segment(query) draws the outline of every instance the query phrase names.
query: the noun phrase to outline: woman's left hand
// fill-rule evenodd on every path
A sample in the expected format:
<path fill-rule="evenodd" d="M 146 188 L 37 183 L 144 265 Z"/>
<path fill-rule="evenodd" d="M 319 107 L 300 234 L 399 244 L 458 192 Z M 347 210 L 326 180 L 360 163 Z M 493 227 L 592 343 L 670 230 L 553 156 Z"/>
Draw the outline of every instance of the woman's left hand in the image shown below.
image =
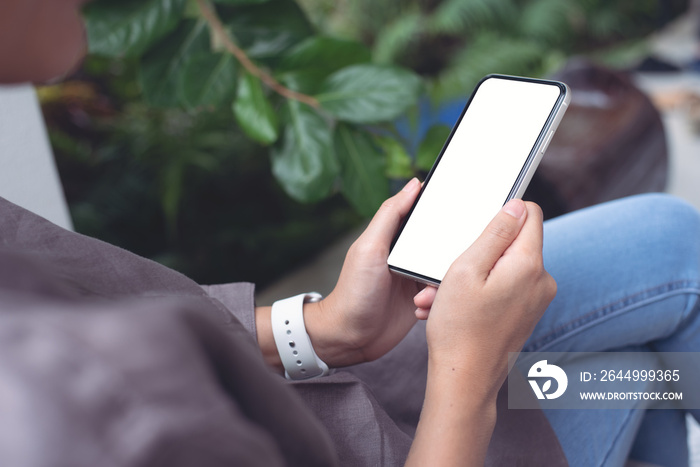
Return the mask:
<path fill-rule="evenodd" d="M 391 273 L 387 265 L 387 260 L 391 243 L 400 225 L 420 191 L 420 182 L 414 178 L 400 192 L 383 203 L 364 232 L 349 249 L 338 281 L 332 293 L 320 302 L 305 305 L 305 322 L 315 350 L 319 357 L 332 367 L 340 367 L 375 360 L 396 346 L 416 323 L 414 296 L 425 286 Z"/>

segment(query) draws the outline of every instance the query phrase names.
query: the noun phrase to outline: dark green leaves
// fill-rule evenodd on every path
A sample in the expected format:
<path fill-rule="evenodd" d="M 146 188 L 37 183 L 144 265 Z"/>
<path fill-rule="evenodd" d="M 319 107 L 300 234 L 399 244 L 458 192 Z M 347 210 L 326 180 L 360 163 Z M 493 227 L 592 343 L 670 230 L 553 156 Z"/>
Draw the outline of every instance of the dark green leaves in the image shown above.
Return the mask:
<path fill-rule="evenodd" d="M 331 75 L 324 83 L 320 93 L 316 96 L 324 109 L 339 119 L 356 123 L 372 123 L 395 119 L 415 103 L 422 89 L 422 83 L 420 78 L 412 72 L 395 67 L 364 64 L 345 68 Z"/>
<path fill-rule="evenodd" d="M 237 62 L 231 55 L 224 53 L 212 52 L 209 43 L 209 32 L 205 22 L 185 19 L 175 31 L 164 38 L 150 51 L 142 59 L 140 70 L 140 83 L 146 99 L 153 105 L 168 107 L 180 106 L 190 108 L 228 104 L 233 97 L 234 93 L 237 67 Z"/>
<path fill-rule="evenodd" d="M 156 41 L 175 28 L 182 16 L 186 0 L 102 0 L 86 6 L 85 12 L 90 52 L 109 56 L 138 56 L 147 50 Z"/>
<path fill-rule="evenodd" d="M 300 43 L 285 54 L 276 69 L 278 78 L 282 81 L 284 85 L 296 91 L 311 95 L 317 93 L 325 80 L 330 74 L 348 66 L 369 61 L 371 52 L 362 44 L 357 42 L 319 36 L 307 39 Z"/>
<path fill-rule="evenodd" d="M 299 44 L 287 53 L 282 60 L 278 68 L 283 71 L 313 69 L 320 73 L 327 75 L 348 66 L 361 63 L 369 62 L 371 58 L 370 50 L 361 43 L 333 38 L 316 36 L 308 39 Z"/>
<path fill-rule="evenodd" d="M 146 99 L 151 104 L 161 106 L 176 106 L 181 104 L 180 94 L 183 65 L 196 54 L 203 54 L 210 51 L 208 29 L 203 21 L 186 20 L 181 23 L 177 30 L 165 38 L 154 48 L 142 57 L 140 71 L 140 83 Z"/>
<path fill-rule="evenodd" d="M 413 176 L 412 160 L 401 143 L 397 140 L 390 137 L 378 137 L 376 140 L 386 156 L 387 161 L 386 168 L 386 176 L 395 179 L 402 179 L 409 178 Z"/>
<path fill-rule="evenodd" d="M 208 52 L 195 55 L 186 60 L 181 75 L 179 93 L 184 105 L 190 108 L 205 106 L 216 106 L 229 102 L 233 98 L 236 79 L 237 62 L 231 55 L 223 53 L 212 53 Z"/>
<path fill-rule="evenodd" d="M 389 196 L 388 182 L 384 172 L 385 168 L 385 159 L 379 151 L 368 134 L 345 124 L 339 124 L 336 129 L 334 135 L 334 145 L 336 154 L 341 167 L 342 192 L 350 202 L 362 215 L 369 216 L 373 215 L 381 204 Z"/>
<path fill-rule="evenodd" d="M 223 21 L 238 43 L 246 52 L 250 58 L 259 59 L 270 59 L 275 58 L 288 49 L 314 33 L 311 26 L 303 12 L 293 0 L 274 0 L 260 5 L 250 5 L 243 7 L 227 7 L 220 10 Z"/>
<path fill-rule="evenodd" d="M 239 5 L 254 4 L 265 3 L 269 1 L 270 0 L 213 0 L 214 3 L 233 5 Z"/>
<path fill-rule="evenodd" d="M 449 127 L 444 125 L 435 125 L 430 127 L 420 144 L 417 151 L 415 164 L 418 169 L 428 171 L 431 169 L 435 161 L 447 139 L 451 131 Z"/>
<path fill-rule="evenodd" d="M 243 73 L 238 88 L 237 96 L 233 104 L 233 111 L 237 121 L 240 126 L 250 138 L 264 144 L 269 144 L 274 142 L 278 136 L 278 126 L 276 114 L 266 96 L 259 79 L 247 73 Z"/>
<path fill-rule="evenodd" d="M 286 124 L 282 139 L 271 152 L 272 170 L 274 175 L 287 193 L 293 198 L 302 202 L 313 202 L 321 200 L 329 194 L 338 173 L 338 167 L 333 154 L 331 134 L 327 124 L 313 109 L 296 101 L 287 101 L 285 105 L 286 115 Z"/>
<path fill-rule="evenodd" d="M 202 15 L 197 0 L 96 0 L 86 10 L 92 52 L 112 56 L 127 56 L 139 59 L 138 78 L 145 100 L 152 106 L 185 108 L 188 118 L 226 107 L 231 109 L 237 125 L 230 123 L 226 130 L 234 136 L 269 146 L 273 174 L 289 196 L 301 202 L 317 202 L 340 190 L 353 206 L 364 215 L 372 215 L 388 194 L 388 178 L 409 178 L 415 169 L 406 151 L 387 129 L 386 124 L 413 106 L 422 90 L 421 78 L 406 69 L 372 64 L 369 48 L 358 42 L 317 35 L 296 0 L 208 0 L 229 35 L 230 44 L 214 32 L 216 21 Z M 169 188 L 163 192 L 163 211 L 173 223 L 178 209 L 186 166 L 176 164 L 176 151 L 171 151 L 172 163 L 163 165 L 161 177 Z M 317 98 L 321 110 L 304 105 L 274 84 L 269 85 L 271 78 L 290 90 Z M 231 49 L 238 47 L 249 59 L 240 63 Z M 359 127 L 368 124 L 380 124 L 373 128 Z"/>

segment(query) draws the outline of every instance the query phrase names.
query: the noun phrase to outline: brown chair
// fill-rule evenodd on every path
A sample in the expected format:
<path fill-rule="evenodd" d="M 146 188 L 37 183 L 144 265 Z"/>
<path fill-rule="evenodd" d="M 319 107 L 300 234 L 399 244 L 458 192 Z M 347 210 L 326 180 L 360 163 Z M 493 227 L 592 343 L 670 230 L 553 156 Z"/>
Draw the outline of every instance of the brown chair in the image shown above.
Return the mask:
<path fill-rule="evenodd" d="M 551 77 L 569 84 L 572 92 L 572 102 L 539 167 L 525 197 L 541 205 L 547 219 L 578 209 L 622 197 L 646 192 L 663 191 L 666 186 L 668 167 L 668 154 L 666 136 L 659 112 L 648 98 L 626 74 L 603 67 L 582 59 L 575 59 Z"/>

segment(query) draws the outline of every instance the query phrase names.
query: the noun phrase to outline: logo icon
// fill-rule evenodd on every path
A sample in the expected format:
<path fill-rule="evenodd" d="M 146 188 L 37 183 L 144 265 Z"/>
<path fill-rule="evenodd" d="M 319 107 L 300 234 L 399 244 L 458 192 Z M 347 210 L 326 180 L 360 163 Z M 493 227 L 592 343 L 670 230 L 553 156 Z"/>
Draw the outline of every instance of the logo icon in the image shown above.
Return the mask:
<path fill-rule="evenodd" d="M 546 360 L 542 360 L 535 363 L 530 369 L 528 373 L 528 378 L 536 378 L 534 379 L 529 379 L 529 383 L 538 399 L 555 399 L 563 395 L 568 385 L 568 379 L 566 374 L 560 367 L 553 364 L 548 364 Z M 557 383 L 556 389 L 553 393 L 548 393 L 552 385 L 552 379 Z M 546 379 L 541 389 L 537 379 Z"/>

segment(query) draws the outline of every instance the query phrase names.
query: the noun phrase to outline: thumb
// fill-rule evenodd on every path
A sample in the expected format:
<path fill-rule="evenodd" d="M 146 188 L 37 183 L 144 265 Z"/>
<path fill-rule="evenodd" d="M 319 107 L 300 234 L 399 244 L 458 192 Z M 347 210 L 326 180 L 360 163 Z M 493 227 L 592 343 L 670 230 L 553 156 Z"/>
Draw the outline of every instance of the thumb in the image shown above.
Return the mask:
<path fill-rule="evenodd" d="M 378 210 L 371 221 L 363 235 L 368 236 L 377 243 L 389 245 L 396 233 L 402 220 L 409 211 L 419 192 L 421 185 L 417 178 L 413 177 L 400 192 L 385 201 Z"/>
<path fill-rule="evenodd" d="M 469 249 L 464 254 L 464 261 L 471 265 L 478 274 L 488 276 L 495 264 L 517 237 L 527 217 L 527 210 L 524 202 L 519 199 L 514 199 L 506 203 L 503 207 L 488 225 L 484 231 Z"/>

